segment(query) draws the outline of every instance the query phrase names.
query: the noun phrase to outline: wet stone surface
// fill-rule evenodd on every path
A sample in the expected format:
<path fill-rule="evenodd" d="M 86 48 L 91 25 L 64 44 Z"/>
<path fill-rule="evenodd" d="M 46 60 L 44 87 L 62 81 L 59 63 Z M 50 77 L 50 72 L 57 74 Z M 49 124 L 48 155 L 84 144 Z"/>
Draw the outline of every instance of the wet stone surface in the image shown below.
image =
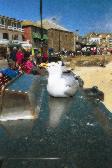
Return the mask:
<path fill-rule="evenodd" d="M 70 98 L 53 98 L 49 96 L 46 90 L 46 86 L 44 86 L 44 91 L 42 97 L 41 106 L 39 114 L 37 119 L 33 120 L 25 120 L 2 122 L 0 124 L 0 157 L 5 159 L 2 165 L 3 168 L 24 168 L 37 167 L 41 168 L 48 167 L 78 168 L 110 168 L 112 164 L 112 159 L 111 155 L 112 151 L 112 115 L 101 102 L 97 103 L 92 98 L 90 101 L 82 90 L 78 91 L 74 97 Z"/>

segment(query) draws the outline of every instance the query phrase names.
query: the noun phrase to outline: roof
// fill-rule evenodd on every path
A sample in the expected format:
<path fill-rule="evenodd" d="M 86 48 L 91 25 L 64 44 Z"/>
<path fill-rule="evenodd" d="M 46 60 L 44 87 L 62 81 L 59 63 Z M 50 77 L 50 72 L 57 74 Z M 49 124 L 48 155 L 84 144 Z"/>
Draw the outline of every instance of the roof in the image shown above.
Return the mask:
<path fill-rule="evenodd" d="M 17 22 L 22 22 L 22 20 L 18 20 L 18 19 L 6 16 L 0 15 L 0 18 L 2 18 L 10 20 Z"/>
<path fill-rule="evenodd" d="M 50 29 L 59 30 L 68 32 L 72 33 L 74 33 L 65 28 L 57 24 L 50 20 L 43 20 L 42 25 L 43 29 L 49 30 Z M 31 20 L 24 20 L 22 23 L 23 26 L 34 26 L 40 28 L 41 28 L 41 22 L 40 21 L 36 22 L 32 22 Z"/>
<path fill-rule="evenodd" d="M 106 33 L 102 32 L 100 33 L 92 32 L 91 32 L 89 33 L 84 36 L 85 38 L 90 37 L 88 38 L 92 37 L 97 38 L 101 36 L 103 37 L 101 38 L 106 38 L 109 34 L 111 38 L 112 34 L 112 33 Z"/>
<path fill-rule="evenodd" d="M 43 20 L 42 24 L 43 22 L 43 28 L 48 29 L 46 30 L 51 29 L 56 29 L 66 31 L 70 32 L 69 31 L 69 30 L 59 25 L 51 20 L 50 20 L 44 19 L 46 20 Z M 41 26 L 41 22 L 39 21 L 35 23 L 37 24 L 36 25 L 40 27 Z"/>
<path fill-rule="evenodd" d="M 95 32 L 90 32 L 85 35 L 84 34 L 85 39 L 87 37 L 98 37 L 99 34 Z"/>
<path fill-rule="evenodd" d="M 24 20 L 22 23 L 23 26 L 37 26 L 36 23 L 33 22 L 29 20 Z"/>

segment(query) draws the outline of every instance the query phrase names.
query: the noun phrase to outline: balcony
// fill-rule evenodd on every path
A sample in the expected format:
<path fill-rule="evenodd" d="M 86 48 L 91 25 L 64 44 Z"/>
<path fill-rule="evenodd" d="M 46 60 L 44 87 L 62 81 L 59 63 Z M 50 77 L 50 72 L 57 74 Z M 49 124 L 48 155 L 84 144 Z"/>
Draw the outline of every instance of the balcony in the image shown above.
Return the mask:
<path fill-rule="evenodd" d="M 5 45 L 9 44 L 9 40 L 5 39 L 0 39 L 0 44 L 4 44 Z"/>
<path fill-rule="evenodd" d="M 15 31 L 24 32 L 24 29 L 20 28 L 18 28 L 15 26 L 8 25 L 2 24 L 0 22 L 0 28 L 5 29 L 11 30 Z"/>
<path fill-rule="evenodd" d="M 5 29 L 5 25 L 4 24 L 0 24 L 0 28 L 1 28 Z"/>
<path fill-rule="evenodd" d="M 11 26 L 8 26 L 8 30 L 18 31 L 23 32 L 24 32 L 24 29 Z"/>
<path fill-rule="evenodd" d="M 13 27 L 13 30 L 17 30 L 17 27 Z"/>
<path fill-rule="evenodd" d="M 21 44 L 21 41 L 17 40 L 12 40 L 12 43 L 15 44 Z"/>
<path fill-rule="evenodd" d="M 21 32 L 24 32 L 24 29 L 20 28 L 16 29 Z"/>
<path fill-rule="evenodd" d="M 109 42 L 112 42 L 112 39 L 109 39 Z"/>
<path fill-rule="evenodd" d="M 8 30 L 13 30 L 13 27 L 12 26 L 8 26 Z"/>
<path fill-rule="evenodd" d="M 16 30 L 18 30 L 17 27 L 9 26 L 8 25 L 8 30 L 18 31 Z"/>

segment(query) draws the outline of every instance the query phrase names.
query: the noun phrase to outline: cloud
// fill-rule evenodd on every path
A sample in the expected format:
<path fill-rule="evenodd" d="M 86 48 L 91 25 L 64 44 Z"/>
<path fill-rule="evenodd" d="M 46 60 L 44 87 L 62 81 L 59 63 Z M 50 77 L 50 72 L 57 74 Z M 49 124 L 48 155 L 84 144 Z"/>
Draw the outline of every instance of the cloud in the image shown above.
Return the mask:
<path fill-rule="evenodd" d="M 61 22 L 62 16 L 57 15 L 53 16 L 48 16 L 44 18 L 47 19 L 49 21 L 51 21 L 57 24 L 60 24 Z"/>
<path fill-rule="evenodd" d="M 103 15 L 105 16 L 101 16 L 99 20 L 90 25 L 89 24 L 86 26 L 87 32 L 109 32 L 107 33 L 112 32 L 112 8 L 108 9 L 108 11 Z"/>
<path fill-rule="evenodd" d="M 101 21 L 99 20 L 95 25 L 95 29 L 99 30 L 97 31 L 111 32 L 112 32 L 112 8 L 108 9 L 108 10 L 106 14 L 105 14 L 103 19 Z"/>
<path fill-rule="evenodd" d="M 111 7 L 105 15 L 105 20 L 104 18 L 105 26 L 104 24 L 105 29 L 112 32 L 112 9 Z"/>

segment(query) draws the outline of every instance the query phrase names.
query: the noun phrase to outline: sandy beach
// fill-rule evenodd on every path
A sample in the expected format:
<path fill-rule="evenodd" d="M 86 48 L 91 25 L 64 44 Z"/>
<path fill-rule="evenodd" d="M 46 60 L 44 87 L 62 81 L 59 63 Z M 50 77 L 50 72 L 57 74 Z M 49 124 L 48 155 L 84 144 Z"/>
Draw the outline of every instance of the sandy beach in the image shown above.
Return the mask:
<path fill-rule="evenodd" d="M 107 63 L 106 67 L 102 68 L 104 67 L 74 67 L 76 68 L 72 71 L 81 77 L 84 81 L 84 87 L 86 88 L 94 86 L 98 86 L 98 88 L 104 92 L 104 103 L 107 109 L 111 112 L 112 112 L 112 62 L 108 64 Z"/>

